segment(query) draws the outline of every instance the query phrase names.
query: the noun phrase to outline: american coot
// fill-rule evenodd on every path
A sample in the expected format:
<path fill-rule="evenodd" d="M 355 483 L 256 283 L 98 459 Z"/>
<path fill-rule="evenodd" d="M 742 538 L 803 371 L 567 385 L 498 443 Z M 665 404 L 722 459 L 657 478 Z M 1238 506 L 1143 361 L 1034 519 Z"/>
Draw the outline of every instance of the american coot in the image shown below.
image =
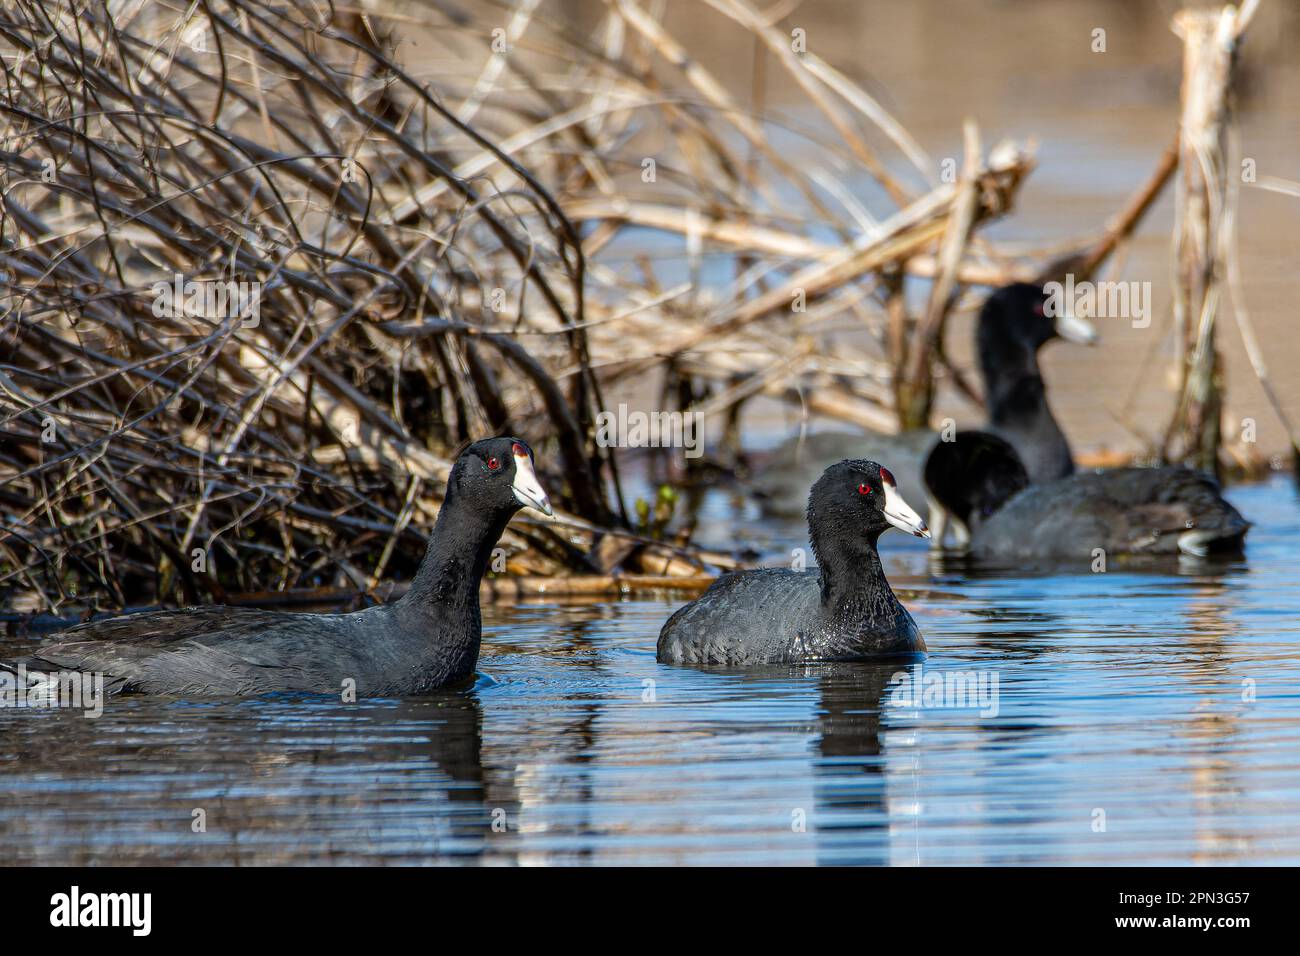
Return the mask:
<path fill-rule="evenodd" d="M 394 602 L 347 614 L 297 614 L 245 608 L 212 606 L 142 613 L 80 625 L 56 635 L 24 663 L 29 673 L 78 671 L 103 674 L 105 693 L 140 692 L 182 697 L 255 695 L 271 692 L 341 693 L 352 680 L 358 697 L 417 695 L 469 677 L 476 667 L 481 635 L 479 585 L 495 545 L 510 518 L 525 505 L 552 515 L 549 500 L 537 480 L 531 449 L 518 438 L 502 437 L 472 443 L 459 457 L 450 472 L 446 494 L 422 562 L 407 592 Z M 0 666 L 15 672 L 16 663 Z"/>
<path fill-rule="evenodd" d="M 1047 297 L 1040 285 L 1017 283 L 995 290 L 982 305 L 976 327 L 976 346 L 983 380 L 989 430 L 1005 436 L 1028 464 L 1030 477 L 1037 482 L 1070 474 L 1074 467 L 1068 444 L 1049 407 L 1037 357 L 1039 348 L 1056 337 L 1084 344 L 1095 344 L 1098 335 L 1091 324 L 1069 313 L 1054 318 L 1045 316 Z M 793 516 L 800 512 L 803 493 L 827 464 L 845 458 L 866 457 L 890 462 L 904 496 L 919 503 L 925 500 L 922 468 L 938 436 L 927 430 L 914 430 L 895 435 L 832 431 L 792 438 L 780 445 L 756 471 L 752 486 L 764 510 L 772 515 Z"/>
<path fill-rule="evenodd" d="M 982 431 L 959 432 L 952 442 L 939 442 L 927 462 L 924 476 L 934 501 L 968 528 L 968 551 L 974 558 L 1012 561 L 1095 559 L 1095 549 L 1102 549 L 1107 557 L 1174 555 L 1180 553 L 1197 556 L 1239 550 L 1250 524 L 1222 496 L 1215 480 L 1185 467 L 1122 468 L 1080 473 L 1052 481 L 1032 484 L 1014 449 L 1004 440 Z"/>
<path fill-rule="evenodd" d="M 930 536 L 925 524 L 900 495 L 890 471 L 868 460 L 846 460 L 827 468 L 808 496 L 807 518 L 818 570 L 766 569 L 728 574 L 712 585 L 700 598 L 675 612 L 664 625 L 658 641 L 658 658 L 661 662 L 742 665 L 842 660 L 925 651 L 925 643 L 911 616 L 895 596 L 886 580 L 877 549 L 877 539 L 890 525 L 922 538 Z"/>

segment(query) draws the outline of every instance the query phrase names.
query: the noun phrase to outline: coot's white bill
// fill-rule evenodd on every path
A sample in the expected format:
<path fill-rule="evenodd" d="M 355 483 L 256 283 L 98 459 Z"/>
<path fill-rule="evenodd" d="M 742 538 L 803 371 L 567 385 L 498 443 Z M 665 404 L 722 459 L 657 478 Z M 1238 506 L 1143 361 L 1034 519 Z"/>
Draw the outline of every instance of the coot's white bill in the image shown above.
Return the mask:
<path fill-rule="evenodd" d="M 898 491 L 896 485 L 885 477 L 886 473 L 882 474 L 885 502 L 883 513 L 887 521 L 895 527 L 912 535 L 923 538 L 931 538 L 930 532 L 925 522 L 906 502 Z"/>
<path fill-rule="evenodd" d="M 1067 310 L 1055 318 L 1055 329 L 1058 335 L 1065 340 L 1079 344 L 1092 345 L 1098 341 L 1099 335 L 1095 327 L 1091 322 L 1076 315 L 1071 311 Z"/>
<path fill-rule="evenodd" d="M 515 466 L 515 475 L 512 484 L 514 495 L 523 505 L 534 508 L 549 516 L 554 514 L 547 495 L 540 485 L 535 472 L 531 456 L 520 444 L 514 444 L 513 451 Z"/>

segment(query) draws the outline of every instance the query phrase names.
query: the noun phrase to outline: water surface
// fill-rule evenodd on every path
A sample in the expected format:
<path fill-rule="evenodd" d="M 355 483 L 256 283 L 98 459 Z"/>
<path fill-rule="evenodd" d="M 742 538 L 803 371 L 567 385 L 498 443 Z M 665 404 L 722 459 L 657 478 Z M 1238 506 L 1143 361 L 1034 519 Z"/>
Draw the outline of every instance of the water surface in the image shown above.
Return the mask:
<path fill-rule="evenodd" d="M 679 600 L 667 597 L 586 604 L 537 603 L 486 607 L 482 678 L 474 688 L 418 700 L 345 703 L 313 698 L 202 704 L 137 698 L 113 701 L 99 720 L 56 711 L 0 711 L 0 834 L 9 862 L 397 863 L 1146 864 L 1300 863 L 1300 578 L 1293 559 L 1300 505 L 1290 483 L 1233 488 L 1231 500 L 1254 522 L 1246 561 L 1207 569 L 1175 564 L 1160 572 L 989 577 L 930 567 L 925 551 L 899 533 L 883 538 L 887 567 L 930 642 L 925 673 L 997 676 L 996 713 L 898 704 L 897 664 L 724 673 L 660 666 L 653 657 L 658 628 Z M 800 528 L 757 523 L 749 507 L 715 491 L 706 502 L 700 535 L 749 540 L 778 561 L 803 544 Z M 20 651 L 25 642 L 9 637 L 0 652 Z M 202 810 L 207 832 L 194 833 L 195 810 Z"/>

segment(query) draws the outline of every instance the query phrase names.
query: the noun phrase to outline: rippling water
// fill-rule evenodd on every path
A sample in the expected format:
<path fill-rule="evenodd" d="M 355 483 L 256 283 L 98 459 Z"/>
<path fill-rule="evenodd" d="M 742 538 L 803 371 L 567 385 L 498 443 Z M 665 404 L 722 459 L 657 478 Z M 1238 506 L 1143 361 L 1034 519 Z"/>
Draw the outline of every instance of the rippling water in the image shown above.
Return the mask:
<path fill-rule="evenodd" d="M 428 699 L 358 703 L 290 699 L 201 704 L 135 698 L 113 702 L 99 720 L 53 711 L 0 711 L 0 835 L 8 862 L 176 862 L 851 863 L 874 864 L 1300 862 L 1300 578 L 1294 559 L 1300 508 L 1293 486 L 1280 481 L 1233 489 L 1230 498 L 1254 522 L 1245 562 L 1212 570 L 1172 565 L 1165 572 L 989 577 L 930 567 L 925 552 L 901 535 L 886 535 L 887 565 L 931 645 L 924 675 L 969 674 L 997 697 L 955 710 L 904 701 L 893 663 L 730 674 L 668 667 L 654 661 L 654 640 L 672 599 L 485 608 L 485 643 L 477 687 Z M 801 529 L 758 524 L 745 508 L 713 492 L 701 533 L 741 535 L 777 556 L 803 543 Z"/>

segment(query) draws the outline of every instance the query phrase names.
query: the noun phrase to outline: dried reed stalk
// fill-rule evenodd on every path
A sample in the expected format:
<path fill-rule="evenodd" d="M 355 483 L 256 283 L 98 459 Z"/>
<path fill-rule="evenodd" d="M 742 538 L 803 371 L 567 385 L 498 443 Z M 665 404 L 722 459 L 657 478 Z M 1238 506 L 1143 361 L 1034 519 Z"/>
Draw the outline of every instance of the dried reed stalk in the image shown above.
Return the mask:
<path fill-rule="evenodd" d="M 1229 202 L 1228 167 L 1236 54 L 1242 34 L 1258 5 L 1250 0 L 1241 8 L 1181 10 L 1174 18 L 1172 28 L 1184 41 L 1180 146 L 1180 176 L 1177 193 L 1177 222 L 1173 244 L 1175 273 L 1174 317 L 1180 360 L 1179 401 L 1166 432 L 1164 458 L 1183 461 L 1209 472 L 1219 472 L 1223 398 L 1221 359 L 1215 341 L 1225 262 L 1229 260 L 1236 213 Z"/>

